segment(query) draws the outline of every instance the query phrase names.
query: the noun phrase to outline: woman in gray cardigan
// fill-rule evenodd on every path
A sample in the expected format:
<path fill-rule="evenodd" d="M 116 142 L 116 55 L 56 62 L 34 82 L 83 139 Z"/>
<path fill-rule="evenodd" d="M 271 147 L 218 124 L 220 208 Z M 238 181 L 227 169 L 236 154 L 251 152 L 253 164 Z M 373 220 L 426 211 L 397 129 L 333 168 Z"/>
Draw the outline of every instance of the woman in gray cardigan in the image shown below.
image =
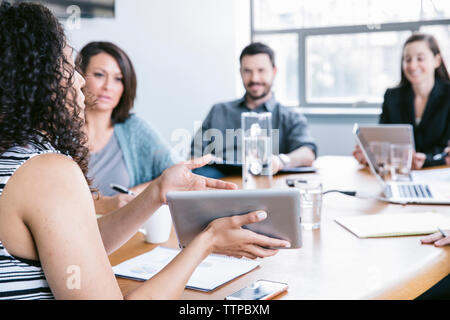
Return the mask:
<path fill-rule="evenodd" d="M 82 48 L 77 58 L 77 62 L 87 83 L 83 89 L 86 106 L 86 124 L 90 154 L 89 169 L 88 177 L 92 179 L 92 185 L 100 191 L 99 199 L 95 199 L 96 211 L 100 214 L 111 212 L 121 207 L 133 199 L 133 195 L 118 193 L 110 188 L 111 183 L 122 185 L 130 189 L 136 194 L 143 190 L 149 181 L 161 175 L 163 171 L 174 164 L 169 147 L 160 136 L 146 121 L 131 113 L 136 93 L 136 75 L 130 59 L 124 51 L 110 42 L 91 42 Z"/>

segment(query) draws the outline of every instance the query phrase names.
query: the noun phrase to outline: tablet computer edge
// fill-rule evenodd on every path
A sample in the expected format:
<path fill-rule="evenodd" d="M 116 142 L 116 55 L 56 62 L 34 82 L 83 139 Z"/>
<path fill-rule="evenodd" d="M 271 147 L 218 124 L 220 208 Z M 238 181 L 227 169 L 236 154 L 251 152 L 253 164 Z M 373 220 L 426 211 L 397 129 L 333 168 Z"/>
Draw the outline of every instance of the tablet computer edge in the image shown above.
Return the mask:
<path fill-rule="evenodd" d="M 263 210 L 267 212 L 267 219 L 243 227 L 264 235 L 289 241 L 292 249 L 302 247 L 302 241 L 300 219 L 300 195 L 297 189 L 280 188 L 278 189 L 232 190 L 186 191 L 171 192 L 167 193 L 168 203 L 180 247 L 184 247 L 212 221 L 219 218 L 247 213 L 252 211 Z"/>

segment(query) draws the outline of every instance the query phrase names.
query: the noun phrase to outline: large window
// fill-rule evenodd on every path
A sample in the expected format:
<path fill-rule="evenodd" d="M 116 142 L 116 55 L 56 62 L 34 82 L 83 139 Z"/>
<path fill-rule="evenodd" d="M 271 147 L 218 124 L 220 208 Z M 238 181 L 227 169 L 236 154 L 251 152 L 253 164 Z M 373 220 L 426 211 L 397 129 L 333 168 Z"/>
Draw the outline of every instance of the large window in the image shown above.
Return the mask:
<path fill-rule="evenodd" d="M 419 31 L 433 34 L 439 42 L 447 66 L 450 62 L 450 0 L 255 0 L 251 0 L 252 40 L 266 43 L 275 50 L 279 72 L 273 88 L 278 100 L 289 106 L 316 107 L 326 107 L 379 108 L 386 88 L 394 86 L 399 82 L 401 51 L 403 43 L 412 32 Z"/>

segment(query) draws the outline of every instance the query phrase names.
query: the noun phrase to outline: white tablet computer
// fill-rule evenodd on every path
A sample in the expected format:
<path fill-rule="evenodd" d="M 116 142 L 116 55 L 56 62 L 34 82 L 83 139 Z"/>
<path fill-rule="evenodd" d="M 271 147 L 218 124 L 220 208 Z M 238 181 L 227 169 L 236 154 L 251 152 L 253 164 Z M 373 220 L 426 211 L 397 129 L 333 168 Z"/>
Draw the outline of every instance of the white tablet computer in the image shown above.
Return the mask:
<path fill-rule="evenodd" d="M 264 235 L 289 241 L 292 248 L 299 248 L 302 244 L 300 218 L 299 191 L 294 189 L 282 188 L 276 189 L 236 190 L 181 191 L 177 192 L 168 192 L 166 196 L 180 247 L 184 248 L 198 234 L 213 220 L 224 217 L 243 214 L 257 210 L 263 210 L 267 212 L 267 218 L 262 221 L 244 226 L 245 228 Z"/>
<path fill-rule="evenodd" d="M 357 124 L 361 133 L 362 133 L 365 138 L 368 144 L 373 141 L 386 142 L 393 144 L 411 144 L 415 148 L 414 138 L 413 133 L 413 129 L 412 125 L 408 124 L 383 124 L 367 125 Z"/>

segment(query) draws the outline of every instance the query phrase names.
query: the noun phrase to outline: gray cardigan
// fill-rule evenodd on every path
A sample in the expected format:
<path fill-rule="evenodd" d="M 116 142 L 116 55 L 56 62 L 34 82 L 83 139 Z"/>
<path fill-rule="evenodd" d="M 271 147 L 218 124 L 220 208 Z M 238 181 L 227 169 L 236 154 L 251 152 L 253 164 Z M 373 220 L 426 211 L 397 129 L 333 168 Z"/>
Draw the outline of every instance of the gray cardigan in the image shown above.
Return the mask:
<path fill-rule="evenodd" d="M 162 138 L 146 121 L 133 114 L 124 122 L 116 124 L 113 129 L 123 154 L 125 163 L 128 170 L 131 187 L 147 182 L 156 178 L 161 175 L 163 171 L 174 164 L 168 144 Z"/>

